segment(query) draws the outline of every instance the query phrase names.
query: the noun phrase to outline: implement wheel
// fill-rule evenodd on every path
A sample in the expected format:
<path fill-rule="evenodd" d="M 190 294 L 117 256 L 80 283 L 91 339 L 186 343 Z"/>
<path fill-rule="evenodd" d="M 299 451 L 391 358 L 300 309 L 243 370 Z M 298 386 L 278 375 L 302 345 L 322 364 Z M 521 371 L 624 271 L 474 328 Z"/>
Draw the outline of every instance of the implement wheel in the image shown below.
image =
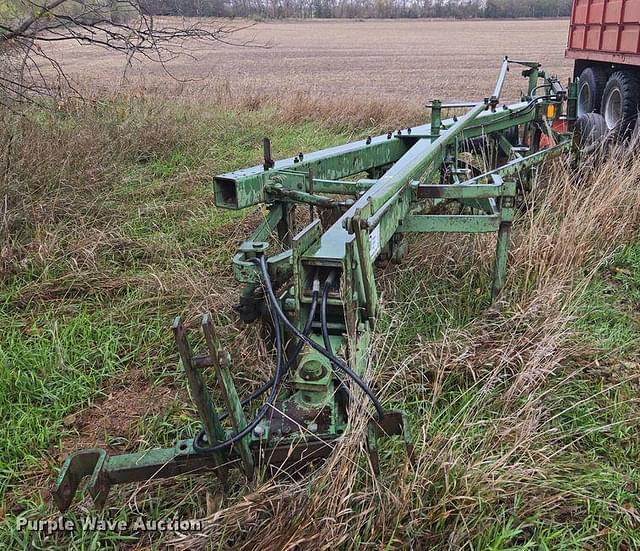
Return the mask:
<path fill-rule="evenodd" d="M 595 113 L 588 113 L 579 117 L 575 124 L 573 141 L 575 148 L 580 151 L 593 151 L 606 141 L 609 134 L 609 130 L 603 116 Z"/>

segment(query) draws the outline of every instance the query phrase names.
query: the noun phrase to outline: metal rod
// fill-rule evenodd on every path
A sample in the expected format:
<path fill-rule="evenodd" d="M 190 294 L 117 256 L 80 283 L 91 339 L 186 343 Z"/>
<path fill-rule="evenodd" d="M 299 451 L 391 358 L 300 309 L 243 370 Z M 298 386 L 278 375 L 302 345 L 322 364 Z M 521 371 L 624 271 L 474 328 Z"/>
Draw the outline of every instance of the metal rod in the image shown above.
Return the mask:
<path fill-rule="evenodd" d="M 501 96 L 504 84 L 507 74 L 509 70 L 509 58 L 505 57 L 504 61 L 503 61 L 499 75 L 496 84 L 492 98 L 496 102 L 498 102 Z"/>
<path fill-rule="evenodd" d="M 185 330 L 180 317 L 176 317 L 172 328 L 177 346 L 187 378 L 193 399 L 204 427 L 210 443 L 213 444 L 218 441 L 224 440 L 225 436 L 224 430 L 221 425 L 212 403 L 211 398 L 207 390 L 200 371 L 193 366 L 191 360 L 192 354 L 191 347 L 186 339 Z"/>
<path fill-rule="evenodd" d="M 275 166 L 275 163 L 272 157 L 272 147 L 269 138 L 264 138 L 263 142 L 264 162 L 263 166 L 265 171 L 269 170 Z"/>
<path fill-rule="evenodd" d="M 477 185 L 495 175 L 508 176 L 515 174 L 523 169 L 532 167 L 545 161 L 559 156 L 571 150 L 571 141 L 565 141 L 560 144 L 538 152 L 531 155 L 513 160 L 503 166 L 482 174 L 464 182 L 465 185 Z"/>
<path fill-rule="evenodd" d="M 486 109 L 488 105 L 485 101 L 477 105 L 431 144 L 428 140 L 421 140 L 413 146 L 405 156 L 401 159 L 379 180 L 377 184 L 357 201 L 353 208 L 354 214 L 360 210 L 371 209 L 369 215 L 373 215 L 380 208 L 395 194 L 410 182 L 415 177 L 425 172 L 444 149 L 448 145 Z"/>
<path fill-rule="evenodd" d="M 506 276 L 508 257 L 508 251 L 512 225 L 512 222 L 501 222 L 498 234 L 498 238 L 496 248 L 496 256 L 494 270 L 494 274 L 492 290 L 492 301 L 495 301 L 501 293 L 504 287 Z"/>
<path fill-rule="evenodd" d="M 237 434 L 247 426 L 247 422 L 243 412 L 241 402 L 239 397 L 230 372 L 231 359 L 228 353 L 222 350 L 216 335 L 211 319 L 211 315 L 207 313 L 203 316 L 201 327 L 220 384 L 220 388 L 235 434 Z M 243 438 L 237 445 L 246 476 L 250 481 L 253 477 L 254 469 L 253 458 L 250 451 L 248 438 Z"/>
<path fill-rule="evenodd" d="M 365 294 L 365 308 L 367 317 L 372 327 L 375 321 L 377 300 L 377 291 L 375 285 L 375 277 L 373 272 L 370 249 L 368 245 L 369 235 L 367 229 L 356 223 L 356 241 L 358 256 Z"/>
<path fill-rule="evenodd" d="M 446 103 L 439 103 L 439 107 L 442 109 L 454 109 L 471 108 L 477 105 L 481 100 L 477 100 L 475 101 L 464 102 Z M 426 107 L 428 109 L 433 109 L 434 107 L 433 103 L 438 100 L 434 100 L 431 104 L 427 104 Z M 412 133 L 413 136 L 413 130 Z"/>
<path fill-rule="evenodd" d="M 290 199 L 295 202 L 303 203 L 324 208 L 332 208 L 344 205 L 344 202 L 333 200 L 322 196 L 300 191 L 286 189 L 274 186 L 265 186 L 265 191 L 268 193 Z"/>
<path fill-rule="evenodd" d="M 440 134 L 442 126 L 442 103 L 438 100 L 434 100 L 432 103 L 431 124 L 430 131 L 432 138 L 432 143 L 436 140 Z"/>

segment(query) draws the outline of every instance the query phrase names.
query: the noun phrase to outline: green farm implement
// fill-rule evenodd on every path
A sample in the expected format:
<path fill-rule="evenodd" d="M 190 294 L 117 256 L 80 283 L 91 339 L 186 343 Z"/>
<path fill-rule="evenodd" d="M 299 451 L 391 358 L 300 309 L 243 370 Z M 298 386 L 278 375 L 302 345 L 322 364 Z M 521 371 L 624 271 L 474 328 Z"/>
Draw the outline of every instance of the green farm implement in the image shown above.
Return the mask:
<path fill-rule="evenodd" d="M 220 209 L 246 209 L 266 207 L 264 219 L 232 258 L 235 277 L 243 286 L 237 310 L 244 323 L 262 321 L 269 327 L 275 366 L 270 380 L 242 401 L 234 385 L 232 357 L 220 345 L 210 315 L 202 316 L 199 352 L 189 342 L 189 330 L 176 318 L 172 330 L 203 429 L 191 439 L 179 440 L 174 447 L 113 456 L 98 448 L 76 451 L 65 460 L 53 493 L 60 510 L 68 509 L 83 478 L 88 477 L 87 487 L 97 507 L 103 506 L 111 485 L 213 471 L 223 482 L 229 469 L 239 467 L 249 479 L 282 471 L 298 470 L 330 454 L 337 440 L 348 431 L 355 402 L 368 401 L 373 405 L 366 438 L 372 467 L 378 469 L 377 444 L 381 438 L 402 437 L 411 456 L 411 432 L 403 412 L 387 410 L 364 378 L 379 307 L 374 268 L 377 261 L 400 262 L 407 249 L 406 234 L 441 232 L 460 233 L 496 233 L 497 242 L 491 295 L 496 300 L 504 287 L 511 228 L 520 199 L 529 190 L 537 167 L 551 158 L 568 154 L 591 140 L 589 124 L 576 124 L 577 82 L 566 87 L 535 63 L 504 59 L 493 94 L 478 102 L 449 104 L 433 101 L 429 106 L 430 123 L 279 161 L 272 159 L 271 143 L 264 140 L 264 164 L 215 177 L 215 203 Z M 507 105 L 500 100 L 505 79 L 513 67 L 521 69 L 527 85 L 518 102 Z M 215 379 L 226 413 L 215 406 L 204 376 Z"/>

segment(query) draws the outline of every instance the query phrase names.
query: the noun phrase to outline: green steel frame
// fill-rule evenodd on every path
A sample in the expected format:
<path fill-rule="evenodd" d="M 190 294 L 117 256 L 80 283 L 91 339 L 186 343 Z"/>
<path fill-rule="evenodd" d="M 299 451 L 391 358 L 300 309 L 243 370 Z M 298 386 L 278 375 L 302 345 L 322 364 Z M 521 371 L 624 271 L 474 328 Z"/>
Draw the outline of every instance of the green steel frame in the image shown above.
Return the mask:
<path fill-rule="evenodd" d="M 224 483 L 227 470 L 237 464 L 249 479 L 269 468 L 295 470 L 331 453 L 336 440 L 348 429 L 350 401 L 356 400 L 324 349 L 336 351 L 361 377 L 369 360 L 368 348 L 379 309 L 373 264 L 379 259 L 400 260 L 406 250 L 405 233 L 496 233 L 497 241 L 492 293 L 494 300 L 504 287 L 510 234 L 518 196 L 526 191 L 533 169 L 552 157 L 570 153 L 576 110 L 576 82 L 569 84 L 568 92 L 536 63 L 504 59 L 493 95 L 477 103 L 444 105 L 439 101 L 431 102 L 431 123 L 280 161 L 273 161 L 270 141 L 264 140 L 264 164 L 215 177 L 215 204 L 222 209 L 242 209 L 266 205 L 268 210 L 263 221 L 233 257 L 233 269 L 237 280 L 245 285 L 238 310 L 244 322 L 269 318 L 270 305 L 263 288 L 264 278 L 255 260 L 266 257 L 272 287 L 281 291 L 277 301 L 291 324 L 301 331 L 306 325 L 315 347 L 303 346 L 269 413 L 251 432 L 223 451 L 207 451 L 190 439 L 179 441 L 175 447 L 110 457 L 101 449 L 81 450 L 68 457 L 62 468 L 53 494 L 62 511 L 68 509 L 82 479 L 89 476 L 88 489 L 98 507 L 102 507 L 113 484 L 213 470 Z M 173 333 L 207 443 L 220 443 L 244 430 L 248 422 L 233 381 L 231 356 L 221 347 L 208 314 L 200 324 L 206 351 L 195 355 L 180 318 L 174 322 Z M 411 454 L 411 435 L 402 411 L 387 411 L 370 422 L 367 438 L 372 465 L 377 469 L 377 439 L 390 436 L 402 436 Z M 529 85 L 518 103 L 503 105 L 499 100 L 509 68 L 520 65 Z M 203 371 L 211 367 L 229 416 L 230 426 L 224 426 L 207 387 Z M 327 292 L 326 338 L 313 303 L 318 279 L 324 279 Z M 295 234 L 295 208 L 303 205 L 310 210 L 310 224 Z M 444 119 L 444 111 L 470 108 L 466 114 Z"/>

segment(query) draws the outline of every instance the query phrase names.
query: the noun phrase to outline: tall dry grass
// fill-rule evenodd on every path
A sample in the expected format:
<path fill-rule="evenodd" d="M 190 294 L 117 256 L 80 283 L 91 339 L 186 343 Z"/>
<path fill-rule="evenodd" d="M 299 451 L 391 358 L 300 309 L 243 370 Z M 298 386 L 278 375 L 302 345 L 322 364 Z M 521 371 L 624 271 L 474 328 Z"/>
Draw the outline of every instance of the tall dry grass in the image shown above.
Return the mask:
<path fill-rule="evenodd" d="M 529 208 L 515 224 L 507 290 L 501 305 L 462 329 L 450 329 L 436 342 L 417 341 L 414 353 L 400 360 L 393 356 L 395 333 L 377 335 L 368 377 L 376 383 L 383 400 L 397 404 L 421 404 L 411 413 L 416 459 L 412 466 L 397 448 L 385 447 L 383 473 L 377 479 L 365 458 L 364 439 L 367 414 L 362 411 L 352 417 L 349 435 L 335 445 L 334 454 L 323 466 L 299 480 L 271 480 L 254 487 L 240 499 L 209 517 L 203 532 L 173 541 L 181 549 L 345 549 L 367 546 L 378 548 L 449 549 L 469 548 L 494 522 L 535 517 L 566 523 L 583 515 L 589 495 L 575 495 L 566 485 L 581 469 L 567 453 L 584 436 L 569 427 L 559 431 L 556 419 L 580 404 L 562 401 L 562 390 L 589 368 L 590 355 L 574 336 L 571 322 L 579 296 L 598 267 L 622 245 L 637 238 L 640 227 L 640 159 L 618 151 L 601 164 L 574 169 L 565 163 L 546 168 L 529 200 Z M 409 266 L 420 271 L 420 278 L 446 277 L 438 263 L 438 243 L 445 244 L 441 258 L 462 262 L 478 247 L 478 240 L 465 239 L 456 250 L 446 238 L 434 238 L 411 256 Z M 401 325 L 404 312 L 414 306 L 410 301 L 392 306 L 397 325 Z M 632 524 L 640 521 L 635 509 L 618 511 L 623 523 Z M 490 271 L 489 253 L 478 260 Z M 451 380 L 459 381 L 459 392 L 451 392 Z M 494 245 L 483 238 L 480 245 Z"/>
<path fill-rule="evenodd" d="M 166 83 L 161 87 L 150 85 L 131 87 L 130 94 L 136 98 L 162 98 L 172 102 L 177 101 L 192 108 L 208 110 L 213 106 L 234 109 L 244 113 L 266 110 L 274 114 L 277 121 L 292 124 L 307 122 L 320 123 L 335 131 L 346 132 L 357 132 L 368 129 L 384 132 L 424 123 L 429 114 L 421 101 L 390 101 L 365 91 L 360 93 L 327 95 L 316 91 L 293 90 L 287 93 L 245 90 L 239 90 L 233 87 L 230 82 L 226 81 L 218 84 L 207 86 L 202 92 L 192 89 L 187 89 L 179 83 Z M 86 96 L 91 97 L 92 91 L 87 89 Z"/>
<path fill-rule="evenodd" d="M 219 169 L 216 159 L 209 158 L 207 151 L 219 138 L 234 132 L 228 127 L 233 119 L 240 126 L 243 120 L 268 126 L 270 121 L 294 125 L 319 121 L 331 131 L 357 133 L 367 129 L 380 132 L 394 129 L 401 124 L 415 124 L 425 116 L 421 108 L 406 109 L 376 100 L 325 98 L 297 93 L 274 96 L 263 94 L 236 94 L 226 86 L 219 86 L 204 98 L 189 94 L 181 95 L 178 90 L 153 90 L 141 88 L 124 93 L 103 96 L 87 91 L 85 100 L 65 98 L 47 110 L 37 106 L 24 110 L 20 115 L 0 107 L 0 235 L 3 239 L 0 257 L 0 275 L 23 270 L 26 257 L 42 265 L 66 255 L 67 239 L 58 239 L 62 235 L 75 237 L 86 245 L 78 248 L 88 250 L 96 243 L 119 250 L 125 245 L 135 249 L 139 245 L 129 240 L 110 222 L 123 211 L 119 206 L 102 201 L 106 192 L 122 187 L 130 177 L 131 168 L 161 159 L 177 149 L 189 150 L 201 164 L 199 168 L 180 174 L 175 186 L 187 191 L 196 187 L 207 188 L 212 174 Z M 54 224 L 61 232 L 50 232 Z"/>

